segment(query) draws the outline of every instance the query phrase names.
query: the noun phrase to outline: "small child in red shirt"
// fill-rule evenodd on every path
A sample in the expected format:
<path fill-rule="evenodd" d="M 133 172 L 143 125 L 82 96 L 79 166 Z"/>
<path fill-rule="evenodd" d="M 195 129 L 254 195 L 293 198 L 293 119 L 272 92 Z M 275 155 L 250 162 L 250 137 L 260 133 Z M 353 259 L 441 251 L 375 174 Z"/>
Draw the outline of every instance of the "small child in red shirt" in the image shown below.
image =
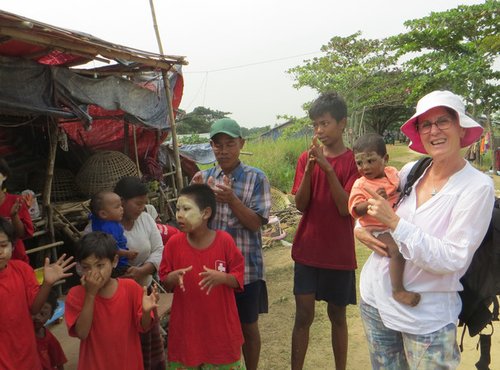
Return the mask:
<path fill-rule="evenodd" d="M 33 316 L 33 321 L 35 330 L 36 340 L 39 355 L 43 370 L 52 370 L 54 369 L 63 370 L 67 359 L 59 342 L 55 336 L 45 326 L 46 322 L 52 317 L 58 305 L 57 300 L 57 296 L 54 290 L 51 290 L 47 300 L 42 307 L 39 313 Z"/>
<path fill-rule="evenodd" d="M 349 211 L 354 218 L 358 218 L 361 226 L 372 228 L 377 236 L 387 233 L 387 237 L 391 238 L 386 226 L 368 214 L 369 207 L 368 200 L 372 196 L 364 189 L 368 188 L 376 192 L 394 205 L 399 197 L 399 177 L 397 169 L 386 165 L 388 158 L 386 147 L 382 136 L 374 133 L 370 133 L 362 136 L 354 143 L 353 150 L 357 167 L 361 177 L 357 179 L 352 188 L 349 199 Z M 403 283 L 405 260 L 394 243 L 388 243 L 390 256 L 389 269 L 394 299 L 400 303 L 415 307 L 420 300 L 420 294 L 406 290 Z"/>
<path fill-rule="evenodd" d="M 207 184 L 193 184 L 182 189 L 178 198 L 176 217 L 181 231 L 169 240 L 165 249 L 160 267 L 160 278 L 165 288 L 174 293 L 169 326 L 168 359 L 167 369 L 205 368 L 230 369 L 244 369 L 241 359 L 241 348 L 243 340 L 234 291 L 243 289 L 244 260 L 232 237 L 225 231 L 208 229 L 208 223 L 213 216 L 216 208 L 215 194 Z"/>
<path fill-rule="evenodd" d="M 44 279 L 42 285 L 38 284 L 33 269 L 26 262 L 11 259 L 15 242 L 13 224 L 0 216 L 0 329 L 0 369 L 23 369 L 38 370 L 42 369 L 36 343 L 32 315 L 38 313 L 46 300 L 54 283 L 61 279 L 73 275 L 66 272 L 76 264 L 71 263 L 72 257 L 66 259 L 64 254 L 54 263 L 49 264 L 49 258 L 45 258 L 44 271 Z"/>
<path fill-rule="evenodd" d="M 81 340 L 78 369 L 85 370 L 89 369 L 96 370 L 120 369 L 139 370 L 144 369 L 139 333 L 149 330 L 154 320 L 154 313 L 159 297 L 156 286 L 148 296 L 146 287 L 140 287 L 133 279 L 118 279 L 110 277 L 118 262 L 117 248 L 115 239 L 109 234 L 97 231 L 84 235 L 79 242 L 76 252 L 77 270 L 81 275 L 81 285 L 71 288 L 65 301 L 65 318 L 70 336 L 77 337 Z"/>

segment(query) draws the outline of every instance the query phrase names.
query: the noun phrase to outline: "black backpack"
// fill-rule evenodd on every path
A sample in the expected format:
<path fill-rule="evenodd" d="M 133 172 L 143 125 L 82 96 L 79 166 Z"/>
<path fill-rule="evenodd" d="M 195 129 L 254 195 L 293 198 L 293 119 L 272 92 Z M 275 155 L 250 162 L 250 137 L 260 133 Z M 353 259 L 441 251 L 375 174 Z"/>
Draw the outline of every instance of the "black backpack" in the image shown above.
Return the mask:
<path fill-rule="evenodd" d="M 495 199 L 493 212 L 488 230 L 483 240 L 474 255 L 471 264 L 460 281 L 464 287 L 463 291 L 459 292 L 462 302 L 462 307 L 459 317 L 459 326 L 464 326 L 461 338 L 460 350 L 463 351 L 463 338 L 467 327 L 469 331 L 469 335 L 473 337 L 480 333 L 484 328 L 494 320 L 499 321 L 499 306 L 497 297 L 500 293 L 500 199 Z M 431 163 L 431 158 L 423 157 L 413 166 L 408 175 L 406 183 L 400 195 L 400 200 L 410 194 L 413 185 Z M 491 334 L 480 334 L 481 358 L 476 365 L 477 369 L 484 370 L 489 369 L 491 340 Z M 494 309 L 489 310 L 492 304 Z"/>

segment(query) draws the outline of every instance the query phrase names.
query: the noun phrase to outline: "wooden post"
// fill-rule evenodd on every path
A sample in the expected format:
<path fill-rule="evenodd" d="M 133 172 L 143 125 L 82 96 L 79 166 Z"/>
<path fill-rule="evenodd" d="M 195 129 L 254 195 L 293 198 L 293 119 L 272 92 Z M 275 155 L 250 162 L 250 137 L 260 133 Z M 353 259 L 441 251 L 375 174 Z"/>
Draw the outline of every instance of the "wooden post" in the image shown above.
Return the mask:
<path fill-rule="evenodd" d="M 162 68 L 162 75 L 164 83 L 168 110 L 171 129 L 173 151 L 174 155 L 176 170 L 176 175 L 177 189 L 181 189 L 183 186 L 183 179 L 179 153 L 174 112 L 173 111 L 172 98 L 170 90 L 170 83 L 168 77 L 168 71 Z M 157 23 L 153 0 L 150 0 L 150 7 L 152 15 L 153 23 L 154 28 L 160 54 L 163 56 L 164 54 L 161 40 Z M 177 191 L 175 188 L 175 196 L 177 196 Z"/>
<path fill-rule="evenodd" d="M 47 166 L 46 176 L 45 181 L 42 201 L 45 214 L 47 218 L 47 225 L 51 240 L 53 242 L 55 241 L 55 237 L 53 217 L 53 212 L 51 204 L 51 191 L 54 173 L 54 169 L 57 145 L 57 133 L 58 127 L 57 123 L 54 118 L 49 118 L 48 124 L 47 124 L 49 140 L 49 156 Z"/>

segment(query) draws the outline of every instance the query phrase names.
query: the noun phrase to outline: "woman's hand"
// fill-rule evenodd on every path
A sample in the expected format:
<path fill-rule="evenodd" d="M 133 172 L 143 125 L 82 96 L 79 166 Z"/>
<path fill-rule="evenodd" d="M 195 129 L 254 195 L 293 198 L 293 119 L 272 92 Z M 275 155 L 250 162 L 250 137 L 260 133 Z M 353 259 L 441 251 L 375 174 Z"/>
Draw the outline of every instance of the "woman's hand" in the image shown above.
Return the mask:
<path fill-rule="evenodd" d="M 393 231 L 395 230 L 399 222 L 399 218 L 394 211 L 390 203 L 379 194 L 376 192 L 368 188 L 363 189 L 370 194 L 373 198 L 368 199 L 368 203 L 367 214 L 375 218 L 379 221 L 387 226 Z"/>
<path fill-rule="evenodd" d="M 383 242 L 374 237 L 371 232 L 370 229 L 362 227 L 356 227 L 354 230 L 354 234 L 356 238 L 370 249 L 376 253 L 381 256 L 388 257 L 389 255 L 387 249 L 387 245 Z"/>
<path fill-rule="evenodd" d="M 135 280 L 137 282 L 139 282 L 149 274 L 146 272 L 140 267 L 134 266 L 132 266 L 128 268 L 126 272 L 123 276 L 125 278 L 131 278 Z"/>

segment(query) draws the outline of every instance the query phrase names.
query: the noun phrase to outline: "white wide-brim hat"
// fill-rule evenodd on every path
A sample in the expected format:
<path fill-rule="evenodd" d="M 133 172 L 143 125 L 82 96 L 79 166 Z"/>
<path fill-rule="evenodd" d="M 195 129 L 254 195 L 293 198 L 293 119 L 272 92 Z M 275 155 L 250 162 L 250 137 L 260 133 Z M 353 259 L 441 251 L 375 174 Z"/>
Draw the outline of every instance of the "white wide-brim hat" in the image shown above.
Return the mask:
<path fill-rule="evenodd" d="M 433 91 L 423 97 L 418 101 L 415 114 L 401 126 L 401 130 L 410 140 L 409 148 L 417 152 L 424 154 L 428 154 L 423 145 L 416 125 L 418 117 L 433 108 L 442 106 L 453 109 L 457 114 L 460 126 L 465 129 L 465 134 L 461 141 L 462 148 L 470 145 L 478 140 L 481 136 L 483 129 L 480 124 L 465 114 L 465 108 L 464 104 L 459 96 L 449 91 Z"/>

